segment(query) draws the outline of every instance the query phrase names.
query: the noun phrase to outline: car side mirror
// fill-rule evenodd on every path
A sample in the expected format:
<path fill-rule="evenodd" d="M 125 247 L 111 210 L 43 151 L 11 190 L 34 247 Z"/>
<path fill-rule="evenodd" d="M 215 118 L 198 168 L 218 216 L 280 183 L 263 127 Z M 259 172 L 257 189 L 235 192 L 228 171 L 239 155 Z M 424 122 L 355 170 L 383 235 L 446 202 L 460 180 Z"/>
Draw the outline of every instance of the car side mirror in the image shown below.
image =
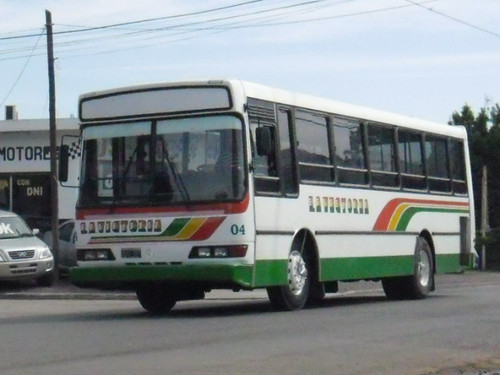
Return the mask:
<path fill-rule="evenodd" d="M 40 234 L 40 230 L 37 228 L 33 228 L 32 231 L 33 235 L 36 236 L 39 234 Z"/>

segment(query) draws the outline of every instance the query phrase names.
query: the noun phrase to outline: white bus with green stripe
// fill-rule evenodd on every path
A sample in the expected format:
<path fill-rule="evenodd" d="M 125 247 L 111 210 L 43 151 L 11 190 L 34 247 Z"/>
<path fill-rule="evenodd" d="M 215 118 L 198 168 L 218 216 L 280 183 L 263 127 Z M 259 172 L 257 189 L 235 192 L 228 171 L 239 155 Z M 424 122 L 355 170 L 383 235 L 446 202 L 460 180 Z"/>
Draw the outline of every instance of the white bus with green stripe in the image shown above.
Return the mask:
<path fill-rule="evenodd" d="M 328 293 L 336 293 L 339 281 L 381 280 L 386 295 L 393 299 L 421 299 L 435 289 L 435 273 L 458 272 L 473 261 L 474 208 L 466 130 L 462 127 L 443 125 L 235 80 L 213 80 L 136 86 L 81 95 L 79 103 L 83 157 L 76 214 L 78 267 L 71 270 L 71 282 L 83 287 L 134 288 L 142 307 L 153 313 L 167 313 L 178 301 L 203 298 L 206 292 L 216 289 L 249 290 L 266 288 L 272 305 L 277 309 L 293 310 L 317 303 Z"/>

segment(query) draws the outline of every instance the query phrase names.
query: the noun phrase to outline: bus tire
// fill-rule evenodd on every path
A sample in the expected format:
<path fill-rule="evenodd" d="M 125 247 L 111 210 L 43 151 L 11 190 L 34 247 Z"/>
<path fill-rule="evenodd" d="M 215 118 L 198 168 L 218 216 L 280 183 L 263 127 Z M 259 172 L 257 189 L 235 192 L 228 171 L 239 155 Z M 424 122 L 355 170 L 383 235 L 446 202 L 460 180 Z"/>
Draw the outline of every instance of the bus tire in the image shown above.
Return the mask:
<path fill-rule="evenodd" d="M 173 308 L 177 301 L 175 297 L 169 290 L 168 286 L 164 285 L 150 284 L 139 285 L 136 289 L 136 294 L 139 302 L 143 308 L 152 314 L 158 315 L 167 313 Z"/>
<path fill-rule="evenodd" d="M 410 290 L 410 299 L 422 299 L 426 297 L 434 287 L 434 266 L 432 253 L 429 244 L 422 236 L 417 239 L 417 244 L 414 257 L 414 273 Z"/>
<path fill-rule="evenodd" d="M 386 278 L 382 279 L 383 288 L 387 298 L 394 300 L 413 299 L 424 299 L 434 287 L 434 270 L 433 259 L 429 244 L 423 237 L 418 237 L 414 255 L 414 266 L 413 275 L 409 276 L 395 277 Z"/>
<path fill-rule="evenodd" d="M 310 284 L 308 265 L 304 256 L 299 250 L 292 250 L 289 255 L 287 270 L 287 285 L 268 287 L 267 290 L 268 296 L 272 306 L 275 310 L 286 311 L 298 310 L 304 307 L 308 299 Z"/>

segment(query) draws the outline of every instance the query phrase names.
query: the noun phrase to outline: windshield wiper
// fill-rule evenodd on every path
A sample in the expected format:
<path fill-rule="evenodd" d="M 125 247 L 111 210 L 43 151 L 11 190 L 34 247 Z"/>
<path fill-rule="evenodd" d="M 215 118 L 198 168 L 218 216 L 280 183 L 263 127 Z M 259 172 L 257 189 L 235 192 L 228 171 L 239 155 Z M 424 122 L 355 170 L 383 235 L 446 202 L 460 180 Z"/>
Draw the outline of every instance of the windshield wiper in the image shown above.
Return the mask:
<path fill-rule="evenodd" d="M 167 165 L 168 165 L 172 175 L 178 187 L 181 194 L 182 198 L 185 202 L 189 202 L 190 201 L 190 197 L 188 192 L 182 179 L 176 168 L 175 163 L 172 163 L 169 157 L 168 151 L 166 149 L 163 143 L 162 144 L 162 151 L 164 152 L 165 158 L 167 161 Z"/>
<path fill-rule="evenodd" d="M 131 167 L 134 160 L 134 158 L 138 151 L 139 144 L 137 144 L 132 154 L 129 158 L 125 169 L 121 177 L 121 181 L 120 182 L 121 184 L 125 183 L 125 180 L 129 172 Z"/>
<path fill-rule="evenodd" d="M 126 179 L 133 163 L 134 159 L 138 152 L 139 144 L 136 144 L 132 154 L 129 158 L 126 166 L 124 171 L 122 175 L 118 177 L 118 188 L 113 188 L 113 192 L 111 206 L 111 208 L 114 208 L 118 200 L 118 199 L 122 198 L 122 192 L 126 190 Z M 114 181 L 113 182 L 113 187 L 115 186 Z"/>

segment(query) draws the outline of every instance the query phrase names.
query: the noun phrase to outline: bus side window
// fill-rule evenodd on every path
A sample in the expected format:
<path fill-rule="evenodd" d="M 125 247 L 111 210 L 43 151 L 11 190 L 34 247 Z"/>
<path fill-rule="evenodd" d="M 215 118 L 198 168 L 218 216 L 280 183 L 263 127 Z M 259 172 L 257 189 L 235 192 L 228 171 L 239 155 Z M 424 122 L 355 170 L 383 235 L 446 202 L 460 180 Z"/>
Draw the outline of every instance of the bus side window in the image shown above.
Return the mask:
<path fill-rule="evenodd" d="M 333 182 L 333 170 L 330 153 L 328 127 L 328 121 L 326 116 L 311 113 L 301 110 L 295 110 L 295 124 L 297 140 L 297 154 L 300 172 L 301 181 L 322 182 Z"/>
<path fill-rule="evenodd" d="M 260 155 L 259 154 L 256 149 L 257 140 L 256 139 L 257 128 L 259 127 L 257 123 L 253 122 L 251 124 L 251 129 L 254 148 L 253 153 L 253 164 L 255 175 L 264 176 L 277 176 L 276 159 L 275 153 L 276 149 L 276 130 L 274 126 L 265 126 L 269 131 L 271 143 L 271 150 L 268 154 Z"/>
<path fill-rule="evenodd" d="M 279 164 L 280 166 L 280 173 L 282 192 L 286 197 L 294 197 L 298 195 L 299 189 L 297 175 L 296 150 L 295 142 L 292 127 L 292 116 L 290 108 L 279 108 L 278 113 L 279 140 L 280 156 Z"/>
<path fill-rule="evenodd" d="M 426 135 L 424 144 L 425 156 L 425 160 L 430 191 L 443 192 L 451 192 L 451 183 L 449 173 L 449 168 L 447 148 L 447 142 L 446 138 L 432 135 Z"/>
<path fill-rule="evenodd" d="M 256 195 L 276 195 L 280 194 L 280 180 L 278 171 L 277 156 L 279 141 L 278 143 L 276 124 L 276 109 L 274 103 L 258 99 L 249 98 L 247 107 L 249 118 L 251 138 L 252 156 L 252 166 L 253 170 L 255 191 Z M 261 149 L 257 153 L 257 140 L 256 136 L 258 128 L 266 128 L 266 150 Z"/>
<path fill-rule="evenodd" d="M 354 119 L 349 119 L 335 116 L 333 119 L 333 126 L 335 150 L 335 162 L 337 170 L 338 182 L 347 184 L 368 185 L 368 173 L 365 161 L 363 142 L 363 127 L 361 123 Z"/>
<path fill-rule="evenodd" d="M 396 165 L 396 157 L 394 131 L 392 127 L 371 123 L 367 124 L 368 137 L 367 141 L 368 145 L 368 157 L 370 164 L 372 183 L 375 186 L 390 187 L 399 187 L 399 180 Z"/>
<path fill-rule="evenodd" d="M 451 173 L 453 188 L 453 192 L 457 194 L 467 194 L 466 171 L 464 151 L 464 146 L 463 142 L 456 140 L 450 140 L 449 144 L 449 148 L 451 168 Z"/>
<path fill-rule="evenodd" d="M 400 129 L 398 131 L 398 140 L 397 144 L 400 169 L 402 184 L 403 189 L 423 190 L 427 190 L 427 181 L 425 175 L 425 171 L 422 150 L 422 137 L 421 133 Z"/>
<path fill-rule="evenodd" d="M 280 190 L 280 180 L 278 176 L 276 153 L 276 128 L 272 125 L 261 125 L 257 120 L 251 120 L 250 124 L 250 128 L 252 140 L 252 147 L 254 179 L 255 189 L 257 195 L 261 194 L 265 195 L 272 194 L 278 194 Z M 256 129 L 263 126 L 268 126 L 271 140 L 271 152 L 264 155 L 259 155 L 256 149 Z"/>

